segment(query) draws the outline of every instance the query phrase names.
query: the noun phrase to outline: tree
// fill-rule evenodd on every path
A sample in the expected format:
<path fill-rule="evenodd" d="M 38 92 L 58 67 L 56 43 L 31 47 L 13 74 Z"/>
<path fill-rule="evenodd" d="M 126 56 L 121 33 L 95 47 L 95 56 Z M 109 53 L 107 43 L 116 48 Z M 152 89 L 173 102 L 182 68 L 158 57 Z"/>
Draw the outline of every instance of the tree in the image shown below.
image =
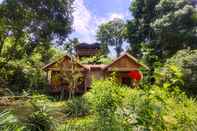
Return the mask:
<path fill-rule="evenodd" d="M 154 50 L 157 55 L 163 58 L 169 57 L 174 54 L 177 50 L 189 47 L 193 48 L 197 47 L 195 43 L 197 39 L 196 32 L 197 24 L 197 11 L 195 7 L 195 3 L 188 0 L 134 0 L 131 5 L 130 9 L 135 19 L 130 20 L 127 25 L 127 38 L 131 46 L 132 51 L 136 52 L 140 56 L 142 56 L 140 49 L 141 47 L 141 43 L 149 44 Z"/>
<path fill-rule="evenodd" d="M 133 19 L 128 21 L 127 26 L 127 36 L 126 34 L 127 39 L 130 44 L 131 50 L 132 53 L 139 57 L 142 56 L 140 49 L 141 47 L 141 43 L 151 43 L 155 36 L 154 30 L 152 29 L 151 24 L 154 21 L 157 14 L 155 12 L 155 7 L 159 1 L 160 0 L 133 0 L 131 6 L 130 5 L 130 10 L 134 18 Z"/>
<path fill-rule="evenodd" d="M 72 30 L 71 26 L 72 22 L 72 13 L 73 9 L 72 6 L 73 0 L 4 0 L 0 5 L 0 81 L 4 84 L 4 88 L 8 87 L 12 91 L 18 95 L 24 90 L 37 90 L 44 89 L 46 85 L 44 73 L 41 68 L 45 63 L 49 63 L 52 58 L 57 55 L 62 55 L 52 46 L 61 44 L 65 40 Z"/>
<path fill-rule="evenodd" d="M 76 38 L 72 38 L 74 39 L 68 39 L 68 40 L 64 45 L 64 49 L 68 55 L 75 55 L 75 46 L 79 44 L 80 43 L 78 39 Z"/>
<path fill-rule="evenodd" d="M 60 67 L 60 72 L 58 76 L 62 82 L 61 90 L 60 99 L 62 100 L 65 94 L 65 90 L 63 85 L 66 84 L 68 84 L 69 94 L 69 99 L 71 99 L 74 94 L 76 89 L 77 89 L 78 85 L 81 81 L 82 75 L 79 68 L 78 63 L 74 58 L 74 57 L 71 56 L 70 59 L 70 65 L 69 69 L 70 69 L 68 72 L 68 66 L 63 60 L 65 59 L 63 59 L 59 62 L 61 66 Z"/>
<path fill-rule="evenodd" d="M 159 47 L 159 52 L 163 57 L 167 57 L 171 56 L 177 52 L 178 50 L 183 49 L 190 47 L 192 49 L 193 49 L 197 48 L 197 43 L 196 45 L 197 37 L 197 8 L 192 4 L 190 0 L 162 0 L 157 4 L 156 9 L 157 17 L 156 19 L 151 25 L 157 35 L 156 37 L 155 48 L 158 49 Z"/>
<path fill-rule="evenodd" d="M 24 54 L 30 55 L 34 49 L 37 45 L 41 45 L 47 49 L 52 42 L 59 44 L 67 38 L 68 34 L 70 34 L 72 30 L 71 26 L 72 22 L 72 13 L 73 9 L 72 6 L 73 0 L 17 0 L 4 0 L 0 5 L 0 43 L 0 53 L 4 45 L 4 42 L 6 39 L 11 37 L 14 44 L 9 56 L 11 59 L 17 57 L 15 53 L 16 52 L 15 48 L 19 46 L 24 47 Z"/>
<path fill-rule="evenodd" d="M 125 24 L 123 20 L 119 19 L 115 19 L 111 21 L 110 21 L 99 26 L 99 28 L 97 32 L 97 40 L 100 41 L 103 46 L 104 48 L 105 46 L 105 50 L 108 50 L 109 46 L 114 46 L 115 50 L 117 54 L 117 56 L 120 56 L 120 54 L 122 50 L 122 45 L 124 41 L 124 37 L 123 33 L 125 28 Z"/>

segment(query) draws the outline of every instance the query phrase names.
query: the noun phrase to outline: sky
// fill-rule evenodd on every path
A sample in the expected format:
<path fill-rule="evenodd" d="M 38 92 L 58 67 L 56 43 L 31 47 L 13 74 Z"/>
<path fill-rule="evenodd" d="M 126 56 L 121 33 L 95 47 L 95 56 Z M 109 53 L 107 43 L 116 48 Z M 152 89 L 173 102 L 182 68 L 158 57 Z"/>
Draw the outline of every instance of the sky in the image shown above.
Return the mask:
<path fill-rule="evenodd" d="M 74 20 L 73 27 L 74 31 L 71 35 L 71 37 L 75 37 L 79 38 L 80 42 L 83 42 L 92 43 L 96 41 L 96 32 L 98 28 L 97 28 L 99 25 L 115 18 L 120 18 L 125 20 L 131 18 L 131 15 L 129 11 L 129 7 L 131 2 L 131 0 L 75 0 L 74 5 L 74 10 L 75 10 L 73 14 L 74 16 Z"/>

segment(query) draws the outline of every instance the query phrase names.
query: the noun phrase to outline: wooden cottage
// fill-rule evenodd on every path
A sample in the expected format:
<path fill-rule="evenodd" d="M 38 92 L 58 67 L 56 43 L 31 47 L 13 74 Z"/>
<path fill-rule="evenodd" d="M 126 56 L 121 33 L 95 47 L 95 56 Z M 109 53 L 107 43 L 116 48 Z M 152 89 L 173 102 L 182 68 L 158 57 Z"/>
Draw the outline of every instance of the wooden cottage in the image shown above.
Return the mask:
<path fill-rule="evenodd" d="M 78 62 L 76 62 L 78 71 L 81 72 L 82 76 L 82 82 L 81 82 L 77 85 L 77 89 L 74 91 L 77 93 L 83 93 L 89 89 L 91 85 L 92 80 L 95 79 L 104 79 L 109 76 L 112 72 L 116 72 L 118 74 L 118 78 L 121 83 L 130 86 L 132 86 L 132 81 L 128 75 L 129 72 L 133 70 L 137 70 L 141 67 L 143 67 L 148 68 L 144 65 L 139 63 L 137 59 L 127 53 L 125 53 L 118 58 L 113 61 L 112 63 L 107 65 L 103 64 L 95 64 L 97 65 L 91 64 L 81 64 Z M 43 68 L 47 73 L 48 80 L 50 92 L 55 93 L 59 93 L 60 91 L 60 87 L 64 86 L 65 91 L 68 91 L 68 83 L 64 83 L 59 79 L 60 80 L 55 79 L 56 76 L 59 72 L 63 62 L 65 66 L 64 65 L 65 70 L 63 71 L 71 71 L 71 58 L 67 55 L 64 56 L 64 57 L 54 62 L 47 65 Z"/>
<path fill-rule="evenodd" d="M 87 57 L 97 55 L 95 54 L 99 53 L 100 49 L 100 44 L 98 43 L 89 44 L 85 43 L 81 43 L 75 47 L 75 49 L 76 53 L 79 58 L 83 57 Z"/>

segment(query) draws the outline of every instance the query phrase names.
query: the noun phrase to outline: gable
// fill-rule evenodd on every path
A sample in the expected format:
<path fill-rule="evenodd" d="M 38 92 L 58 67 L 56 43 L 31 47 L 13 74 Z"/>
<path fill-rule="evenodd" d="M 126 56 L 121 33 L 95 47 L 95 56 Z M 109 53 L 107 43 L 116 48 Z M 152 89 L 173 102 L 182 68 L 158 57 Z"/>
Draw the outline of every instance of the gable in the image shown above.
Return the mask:
<path fill-rule="evenodd" d="M 126 56 L 123 57 L 109 66 L 107 69 L 109 71 L 125 71 L 129 70 L 129 71 L 140 67 L 139 64 L 138 64 L 133 60 Z"/>
<path fill-rule="evenodd" d="M 130 71 L 136 69 L 137 69 L 143 65 L 139 64 L 135 58 L 127 54 L 125 54 L 121 56 L 113 62 L 111 63 L 113 64 L 108 65 L 105 70 L 112 71 Z"/>
<path fill-rule="evenodd" d="M 72 64 L 71 59 L 69 56 L 65 55 L 65 56 L 56 61 L 53 62 L 47 65 L 42 69 L 47 70 L 57 70 L 58 71 L 59 70 L 64 66 L 65 71 L 66 70 L 70 70 L 72 66 L 73 62 Z M 75 61 L 76 65 L 79 70 L 88 70 L 86 67 Z"/>
<path fill-rule="evenodd" d="M 138 68 L 139 66 L 139 64 L 138 64 L 133 60 L 128 57 L 129 56 L 125 56 L 123 57 L 111 65 L 110 67 L 113 68 L 117 67 L 122 68 Z"/>

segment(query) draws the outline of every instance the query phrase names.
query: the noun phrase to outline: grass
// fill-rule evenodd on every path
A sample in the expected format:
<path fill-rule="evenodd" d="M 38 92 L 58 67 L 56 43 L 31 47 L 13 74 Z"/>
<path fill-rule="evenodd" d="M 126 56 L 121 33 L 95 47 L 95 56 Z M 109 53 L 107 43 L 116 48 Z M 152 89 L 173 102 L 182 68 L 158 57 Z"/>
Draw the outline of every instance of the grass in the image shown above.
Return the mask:
<path fill-rule="evenodd" d="M 91 115 L 89 115 L 87 116 L 74 118 L 68 119 L 60 126 L 59 125 L 58 131 L 90 131 L 94 130 L 94 127 L 91 126 L 94 125 L 95 120 L 95 116 Z"/>
<path fill-rule="evenodd" d="M 33 110 L 33 105 L 32 105 L 30 100 L 24 101 L 17 100 L 15 105 L 1 106 L 0 107 L 0 111 L 2 111 L 6 109 L 7 110 L 12 110 L 12 111 L 16 116 L 18 119 L 22 121 L 25 120 L 26 117 L 33 112 L 34 108 Z M 45 103 L 46 104 L 46 108 L 50 111 L 52 116 L 56 119 L 58 120 L 56 121 L 62 121 L 64 118 L 65 120 L 64 115 L 61 111 L 62 111 L 64 107 L 64 103 L 65 103 L 64 101 L 58 102 L 51 102 L 53 101 Z M 42 103 L 37 103 L 41 105 L 44 103 L 40 102 Z"/>

